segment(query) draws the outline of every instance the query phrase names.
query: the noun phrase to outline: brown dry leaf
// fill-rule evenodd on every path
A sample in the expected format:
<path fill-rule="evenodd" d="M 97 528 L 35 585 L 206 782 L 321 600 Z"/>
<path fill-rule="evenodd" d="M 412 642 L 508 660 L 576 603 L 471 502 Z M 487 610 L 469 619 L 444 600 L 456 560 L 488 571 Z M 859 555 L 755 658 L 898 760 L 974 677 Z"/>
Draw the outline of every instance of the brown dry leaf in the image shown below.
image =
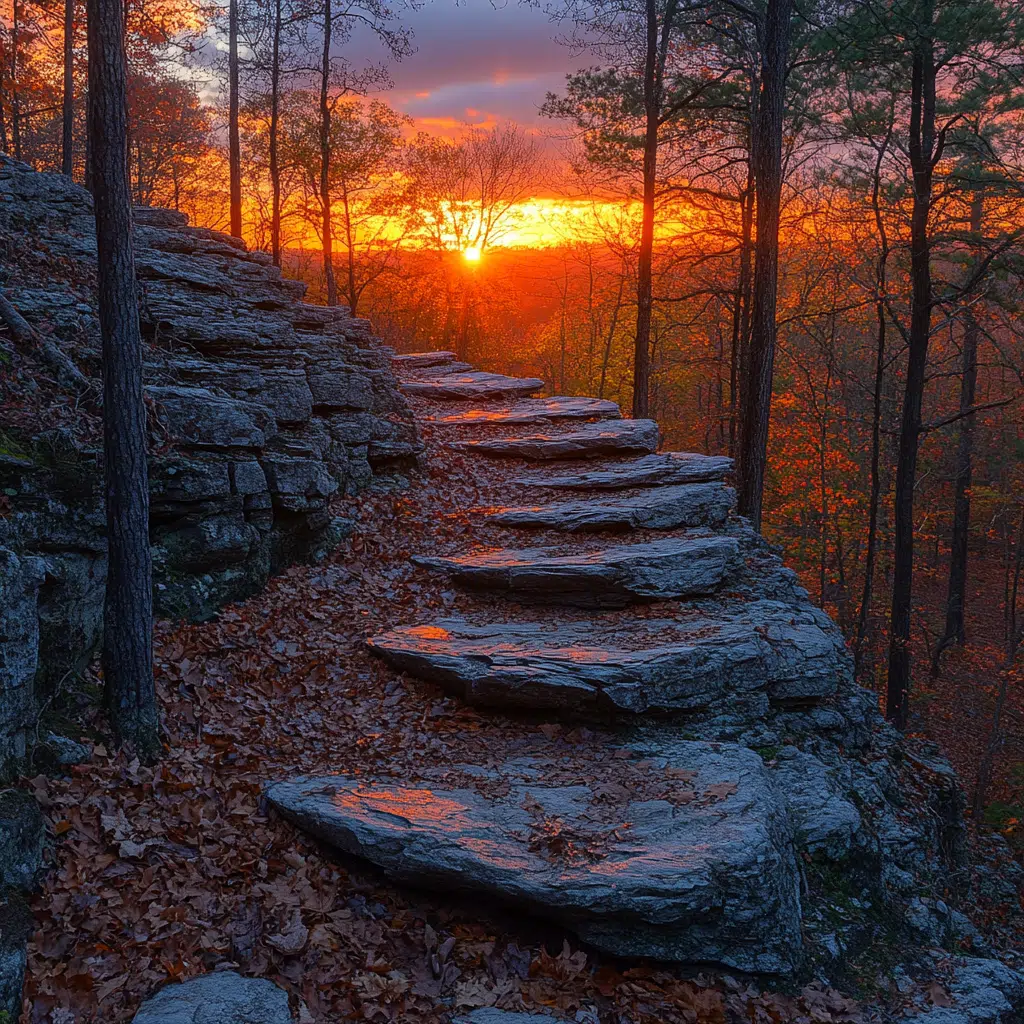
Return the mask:
<path fill-rule="evenodd" d="M 926 987 L 925 991 L 928 998 L 933 1005 L 937 1007 L 948 1008 L 953 1006 L 953 1001 L 943 985 L 939 981 L 934 981 Z"/>
<path fill-rule="evenodd" d="M 729 782 L 723 782 L 708 786 L 705 792 L 705 797 L 713 801 L 723 800 L 737 792 L 739 786 L 735 783 Z"/>
<path fill-rule="evenodd" d="M 309 931 L 302 921 L 301 912 L 296 908 L 287 926 L 279 933 L 268 937 L 266 943 L 285 955 L 297 955 L 305 948 L 309 937 Z"/>

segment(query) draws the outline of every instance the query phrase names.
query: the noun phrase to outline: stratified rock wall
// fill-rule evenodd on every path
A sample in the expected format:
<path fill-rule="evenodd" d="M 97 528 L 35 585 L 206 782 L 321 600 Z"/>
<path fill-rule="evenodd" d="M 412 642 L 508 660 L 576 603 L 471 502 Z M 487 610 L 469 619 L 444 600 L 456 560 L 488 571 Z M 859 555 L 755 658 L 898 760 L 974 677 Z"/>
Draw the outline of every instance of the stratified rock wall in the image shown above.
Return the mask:
<path fill-rule="evenodd" d="M 376 473 L 412 464 L 420 450 L 412 417 L 389 369 L 389 351 L 375 340 L 366 321 L 351 317 L 347 310 L 303 303 L 304 284 L 283 278 L 269 257 L 217 231 L 192 227 L 175 211 L 138 209 L 134 220 L 141 323 L 147 345 L 146 388 L 151 411 L 151 517 L 158 615 L 205 617 L 223 603 L 250 595 L 281 565 L 321 555 L 344 535 L 346 523 L 331 514 L 331 498 L 367 486 Z M 83 443 L 74 430 L 40 422 L 32 430 L 0 413 L 0 488 L 6 500 L 0 516 L 0 766 L 24 755 L 26 730 L 34 721 L 40 696 L 83 667 L 100 639 L 105 570 L 101 445 L 96 439 Z M 6 294 L 29 322 L 51 336 L 99 388 L 99 339 L 94 290 L 96 255 L 91 196 L 70 180 L 0 157 L 0 236 L 14 255 Z M 83 396 L 83 406 L 96 405 L 97 393 Z"/>

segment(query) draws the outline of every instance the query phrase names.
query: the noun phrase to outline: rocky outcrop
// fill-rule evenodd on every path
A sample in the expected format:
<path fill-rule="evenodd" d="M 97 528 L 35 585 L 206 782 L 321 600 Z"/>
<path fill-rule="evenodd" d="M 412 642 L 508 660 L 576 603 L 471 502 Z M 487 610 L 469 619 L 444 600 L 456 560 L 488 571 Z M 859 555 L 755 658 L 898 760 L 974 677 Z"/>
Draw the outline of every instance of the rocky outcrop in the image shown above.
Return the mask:
<path fill-rule="evenodd" d="M 561 501 L 540 505 L 510 507 L 487 511 L 488 518 L 493 522 L 510 527 L 550 529 L 568 532 L 582 532 L 641 529 L 666 530 L 682 527 L 721 527 L 736 502 L 733 490 L 718 483 L 705 483 L 653 488 L 638 495 L 600 500 Z"/>
<path fill-rule="evenodd" d="M 627 461 L 617 465 L 584 472 L 567 474 L 539 473 L 519 478 L 516 482 L 530 487 L 588 491 L 620 490 L 643 487 L 661 487 L 678 484 L 705 482 L 721 479 L 733 470 L 733 459 L 720 456 L 707 456 L 697 453 L 663 452 Z"/>
<path fill-rule="evenodd" d="M 436 400 L 453 401 L 499 398 L 510 399 L 532 395 L 544 388 L 544 382 L 537 378 L 517 378 L 481 371 L 444 373 L 445 367 L 441 365 L 436 376 L 427 376 L 405 379 L 401 387 L 406 393 Z"/>
<path fill-rule="evenodd" d="M 814 614 L 798 613 L 780 602 L 754 602 L 737 611 L 699 614 L 682 621 L 653 619 L 563 624 L 556 632 L 539 622 L 475 626 L 460 620 L 443 619 L 431 626 L 398 628 L 370 639 L 371 649 L 401 670 L 442 685 L 468 703 L 506 708 L 556 709 L 578 712 L 588 709 L 633 713 L 690 711 L 716 707 L 727 709 L 744 703 L 767 715 L 769 701 L 782 705 L 794 700 L 820 700 L 834 695 L 845 667 L 845 652 Z"/>
<path fill-rule="evenodd" d="M 444 426 L 479 426 L 513 424 L 541 424 L 552 420 L 573 419 L 621 419 L 621 412 L 617 404 L 606 400 L 585 397 L 553 396 L 548 398 L 520 400 L 505 409 L 491 409 L 484 407 L 429 417 L 424 421 Z"/>
<path fill-rule="evenodd" d="M 499 774 L 466 765 L 461 768 L 477 784 L 406 787 L 330 776 L 275 784 L 266 791 L 269 801 L 290 820 L 342 850 L 368 859 L 401 880 L 485 894 L 556 920 L 596 947 L 621 956 L 716 962 L 749 972 L 788 973 L 800 958 L 799 873 L 787 840 L 785 812 L 757 755 L 743 747 L 678 742 L 649 753 L 631 773 L 628 764 L 633 751 L 604 750 L 604 768 L 587 780 L 557 782 L 553 764 L 526 758 L 504 766 Z"/>
<path fill-rule="evenodd" d="M 516 458 L 537 461 L 653 453 L 657 448 L 660 436 L 657 424 L 651 420 L 619 420 L 585 424 L 570 432 L 533 434 L 524 436 L 489 438 L 452 442 L 453 448 L 494 457 Z"/>
<path fill-rule="evenodd" d="M 276 569 L 290 562 L 319 557 L 344 536 L 348 525 L 331 511 L 332 498 L 367 486 L 376 474 L 411 467 L 421 451 L 411 414 L 390 369 L 390 351 L 376 342 L 366 321 L 352 318 L 346 309 L 305 305 L 301 283 L 284 279 L 268 257 L 219 232 L 192 227 L 175 211 L 139 209 L 135 219 L 136 266 L 140 285 L 140 319 L 146 347 L 145 380 L 151 432 L 151 525 L 158 615 L 200 618 L 259 589 Z M 102 504 L 102 450 L 98 434 L 0 418 L 0 488 L 6 500 L 0 535 L 0 767 L 25 755 L 25 734 L 40 701 L 62 678 L 81 669 L 100 640 L 105 569 L 105 528 Z M 99 343 L 94 294 L 95 246 L 91 196 L 69 180 L 0 157 L 0 230 L 15 254 L 31 238 L 31 276 L 15 263 L 6 293 L 25 318 L 53 338 L 90 379 L 99 376 Z M 78 396 L 85 418 L 95 395 Z"/>
<path fill-rule="evenodd" d="M 444 571 L 458 581 L 477 588 L 506 593 L 519 600 L 569 604 L 579 607 L 621 607 L 634 601 L 684 597 L 715 591 L 736 564 L 740 547 L 736 539 L 725 537 L 683 537 L 642 544 L 618 545 L 575 555 L 556 555 L 543 548 L 491 551 L 448 558 L 416 555 L 415 564 Z"/>

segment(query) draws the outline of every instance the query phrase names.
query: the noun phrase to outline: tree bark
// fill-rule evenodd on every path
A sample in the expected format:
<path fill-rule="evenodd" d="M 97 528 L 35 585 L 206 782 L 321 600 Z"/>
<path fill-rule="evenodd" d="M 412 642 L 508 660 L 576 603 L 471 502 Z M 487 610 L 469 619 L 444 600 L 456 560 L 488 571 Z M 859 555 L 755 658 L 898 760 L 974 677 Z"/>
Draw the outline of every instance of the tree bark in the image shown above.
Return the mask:
<path fill-rule="evenodd" d="M 271 74 L 271 114 L 269 132 L 269 168 L 272 186 L 271 243 L 273 261 L 276 266 L 281 266 L 281 181 L 278 148 L 280 92 L 280 50 L 282 27 L 282 0 L 276 0 L 273 30 Z"/>
<path fill-rule="evenodd" d="M 977 376 L 977 353 L 981 330 L 972 308 L 970 304 L 965 307 L 963 341 L 959 433 L 954 490 L 954 514 L 951 538 L 951 548 L 944 632 L 934 650 L 931 669 L 933 678 L 939 675 L 942 653 L 951 646 L 965 644 L 965 610 L 971 504 L 970 490 L 972 481 L 975 416 L 972 410 L 975 403 Z M 982 224 L 982 197 L 979 190 L 972 201 L 970 228 L 972 232 L 980 233 Z"/>
<path fill-rule="evenodd" d="M 12 7 L 11 42 L 11 118 L 12 138 L 15 159 L 22 160 L 21 119 L 20 99 L 18 85 L 19 66 L 18 62 L 19 40 L 19 17 L 20 9 L 19 0 L 13 0 Z"/>
<path fill-rule="evenodd" d="M 782 182 L 782 140 L 792 0 L 768 0 L 763 23 L 761 85 L 753 134 L 752 151 L 756 192 L 756 232 L 748 371 L 744 394 L 740 450 L 738 509 L 759 530 L 761 523 L 776 339 L 778 244 Z"/>
<path fill-rule="evenodd" d="M 914 550 L 914 495 L 921 426 L 923 395 L 931 328 L 932 288 L 930 269 L 930 215 L 933 169 L 936 72 L 929 30 L 933 19 L 932 0 L 920 0 L 919 36 L 912 59 L 912 74 L 909 153 L 913 179 L 913 201 L 910 232 L 911 304 L 906 380 L 899 440 L 894 506 L 895 534 L 886 715 L 899 730 L 907 728 L 911 679 L 910 639 Z"/>
<path fill-rule="evenodd" d="M 98 300 L 103 362 L 105 486 L 108 547 L 108 568 L 104 614 L 103 659 L 105 701 L 116 740 L 132 745 L 141 757 L 152 758 L 159 752 L 158 717 L 152 666 L 152 566 L 148 527 L 149 515 L 146 412 L 143 397 L 142 353 L 132 243 L 131 199 L 126 165 L 127 147 L 126 67 L 122 0 L 88 0 L 89 114 L 98 258 Z"/>
<path fill-rule="evenodd" d="M 239 68 L 238 39 L 239 23 L 238 0 L 229 0 L 229 152 L 230 228 L 231 236 L 242 238 L 241 155 L 239 121 Z"/>
<path fill-rule="evenodd" d="M 883 146 L 879 148 L 874 169 L 872 193 L 872 205 L 879 238 L 880 249 L 876 269 L 875 289 L 876 339 L 874 378 L 872 397 L 872 433 L 870 467 L 869 519 L 865 558 L 864 577 L 854 648 L 854 664 L 855 678 L 860 678 L 863 667 L 863 660 L 873 589 L 878 542 L 878 523 L 881 493 L 881 423 L 887 339 L 887 318 L 886 301 L 889 246 L 888 235 L 880 205 L 881 173 L 882 163 L 891 139 L 891 129 Z"/>
<path fill-rule="evenodd" d="M 63 73 L 62 123 L 62 157 L 61 172 L 68 177 L 73 177 L 74 81 L 74 0 L 64 0 Z"/>
<path fill-rule="evenodd" d="M 331 63 L 330 51 L 332 32 L 332 0 L 324 0 L 323 17 L 323 49 L 320 88 L 320 125 L 319 129 L 320 157 L 320 196 L 322 211 L 322 256 L 326 287 L 327 306 L 338 306 L 338 292 L 333 263 L 333 251 L 330 173 L 331 147 L 331 109 L 329 91 Z"/>
<path fill-rule="evenodd" d="M 650 338 L 653 297 L 653 250 L 660 99 L 660 84 L 657 71 L 659 43 L 657 6 L 655 0 L 646 0 L 646 41 L 643 92 L 645 127 L 643 158 L 643 190 L 641 236 L 638 257 L 637 288 L 637 315 L 634 354 L 633 394 L 632 413 L 634 418 L 646 418 L 649 413 Z"/>

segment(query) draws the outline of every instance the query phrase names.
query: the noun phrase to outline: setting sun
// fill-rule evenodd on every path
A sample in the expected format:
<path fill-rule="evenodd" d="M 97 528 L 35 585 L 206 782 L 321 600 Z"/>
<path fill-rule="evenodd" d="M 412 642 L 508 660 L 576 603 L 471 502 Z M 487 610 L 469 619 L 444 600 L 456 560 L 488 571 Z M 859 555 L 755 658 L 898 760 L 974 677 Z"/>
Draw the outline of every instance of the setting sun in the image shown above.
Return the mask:
<path fill-rule="evenodd" d="M 466 248 L 463 252 L 464 259 L 469 262 L 478 262 L 481 258 L 481 248 L 474 246 Z"/>

